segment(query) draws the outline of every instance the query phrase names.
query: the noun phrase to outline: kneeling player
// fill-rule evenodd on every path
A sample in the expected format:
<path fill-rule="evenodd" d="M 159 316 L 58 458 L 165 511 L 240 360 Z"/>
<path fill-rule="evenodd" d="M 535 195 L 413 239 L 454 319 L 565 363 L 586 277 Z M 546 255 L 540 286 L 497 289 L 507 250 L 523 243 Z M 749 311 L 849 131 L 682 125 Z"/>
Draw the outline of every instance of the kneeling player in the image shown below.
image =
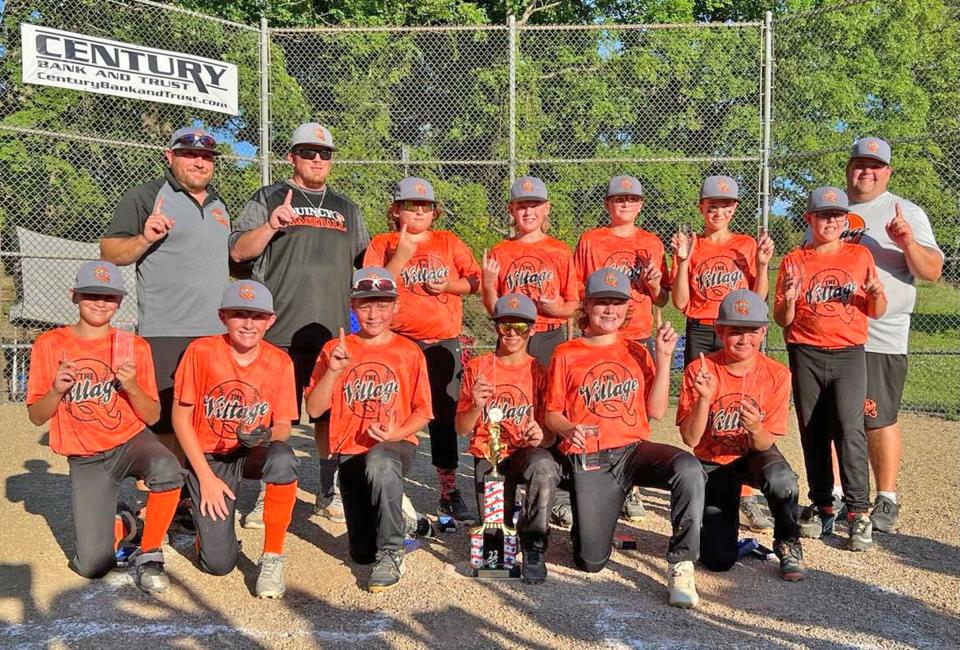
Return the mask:
<path fill-rule="evenodd" d="M 370 591 L 383 592 L 397 585 L 404 571 L 403 477 L 411 467 L 418 442 L 416 434 L 427 426 L 432 417 L 430 389 L 424 354 L 414 342 L 392 332 L 389 327 L 398 310 L 396 282 L 386 268 L 368 267 L 354 272 L 351 305 L 359 320 L 360 332 L 329 341 L 319 355 L 307 392 L 307 412 L 315 418 L 330 410 L 330 451 L 339 463 L 338 479 L 344 507 L 351 558 L 359 564 L 376 563 L 367 585 Z"/>
<path fill-rule="evenodd" d="M 483 478 L 492 471 L 492 464 L 483 456 L 489 442 L 489 412 L 494 408 L 500 410 L 501 459 L 496 470 L 505 477 L 505 511 L 509 517 L 515 498 L 515 487 L 521 483 L 527 486 L 522 515 L 518 528 L 523 555 L 522 576 L 525 582 L 536 583 L 546 580 L 547 571 L 544 556 L 547 548 L 550 516 L 559 476 L 559 468 L 547 448 L 553 442 L 552 435 L 546 436 L 534 417 L 539 416 L 546 371 L 527 351 L 527 345 L 537 313 L 534 302 L 523 294 L 508 294 L 496 300 L 493 315 L 498 336 L 497 351 L 475 358 L 468 363 L 457 408 L 456 429 L 461 436 L 472 435 L 469 451 L 475 458 L 475 480 L 478 498 L 478 512 L 483 512 Z"/>
<path fill-rule="evenodd" d="M 272 296 L 266 287 L 254 281 L 241 281 L 231 284 L 223 294 L 219 315 L 228 333 L 197 339 L 189 345 L 175 375 L 174 430 L 190 464 L 187 483 L 191 493 L 200 567 L 215 575 L 226 575 L 238 564 L 239 548 L 234 526 L 236 496 L 242 477 L 266 482 L 264 513 L 265 536 L 256 591 L 260 598 L 279 598 L 285 592 L 283 547 L 296 499 L 299 464 L 287 440 L 297 414 L 293 365 L 286 353 L 261 339 L 275 320 Z"/>
<path fill-rule="evenodd" d="M 183 480 L 182 470 L 174 455 L 146 428 L 158 421 L 160 410 L 150 347 L 144 339 L 111 328 L 110 323 L 125 293 L 119 269 L 107 261 L 93 261 L 82 264 L 70 295 L 79 312 L 78 323 L 41 334 L 33 345 L 26 403 L 31 422 L 38 426 L 50 421 L 50 446 L 55 453 L 67 456 L 70 472 L 72 505 L 77 549 L 71 563 L 77 572 L 88 578 L 100 578 L 116 566 L 117 532 L 124 536 L 128 531 L 115 531 L 118 488 L 125 477 L 141 478 L 148 488 L 147 514 L 135 563 L 137 584 L 146 592 L 161 593 L 170 583 L 164 572 L 162 541 L 176 509 Z"/>
<path fill-rule="evenodd" d="M 728 294 L 721 302 L 715 328 L 723 348 L 690 363 L 685 370 L 677 413 L 677 421 L 683 441 L 691 447 L 707 473 L 700 560 L 711 571 L 727 571 L 735 564 L 738 554 L 738 514 L 741 485 L 748 485 L 763 491 L 774 516 L 775 551 L 780 561 L 781 576 L 788 581 L 802 580 L 805 575 L 796 511 L 798 495 L 797 476 L 776 447 L 777 438 L 786 434 L 790 391 L 790 373 L 787 368 L 759 352 L 767 330 L 768 309 L 761 297 L 748 289 L 738 289 Z"/>

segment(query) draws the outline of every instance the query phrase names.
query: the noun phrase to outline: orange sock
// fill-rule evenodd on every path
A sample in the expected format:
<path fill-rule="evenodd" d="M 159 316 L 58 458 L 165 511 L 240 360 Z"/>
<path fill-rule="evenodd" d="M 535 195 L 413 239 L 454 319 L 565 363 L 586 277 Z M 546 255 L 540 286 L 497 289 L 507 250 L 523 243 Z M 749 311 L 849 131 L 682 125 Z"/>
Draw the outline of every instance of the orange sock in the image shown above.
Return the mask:
<path fill-rule="evenodd" d="M 298 481 L 286 484 L 278 484 L 268 483 L 266 486 L 263 517 L 265 529 L 265 535 L 263 553 L 269 553 L 282 554 L 286 533 L 292 519 L 292 514 L 296 501 Z"/>
<path fill-rule="evenodd" d="M 162 544 L 163 537 L 171 523 L 180 500 L 180 489 L 177 488 L 162 492 L 150 492 L 147 498 L 144 525 L 144 530 L 142 535 L 141 548 L 144 552 L 159 549 Z"/>
<path fill-rule="evenodd" d="M 741 489 L 741 498 L 755 496 L 755 491 L 750 485 L 746 484 L 742 484 Z"/>

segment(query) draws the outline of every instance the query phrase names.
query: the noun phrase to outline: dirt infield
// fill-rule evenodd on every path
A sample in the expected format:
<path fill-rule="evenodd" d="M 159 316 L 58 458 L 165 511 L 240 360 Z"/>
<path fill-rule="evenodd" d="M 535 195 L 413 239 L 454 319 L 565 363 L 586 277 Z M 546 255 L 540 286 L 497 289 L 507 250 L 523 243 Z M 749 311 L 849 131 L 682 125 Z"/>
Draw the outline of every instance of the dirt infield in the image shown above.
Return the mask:
<path fill-rule="evenodd" d="M 402 585 L 388 594 L 372 595 L 361 589 L 370 569 L 346 563 L 345 527 L 310 517 L 317 467 L 307 459 L 287 549 L 287 594 L 281 601 L 260 601 L 252 596 L 262 532 L 238 530 L 244 545 L 240 569 L 220 579 L 200 573 L 193 560 L 192 537 L 175 536 L 165 555 L 172 588 L 159 599 L 144 595 L 134 586 L 131 571 L 118 570 L 96 583 L 80 578 L 66 567 L 73 546 L 67 465 L 45 447 L 46 430 L 31 426 L 22 407 L 1 406 L 0 432 L 9 444 L 0 461 L 5 491 L 0 506 L 0 647 L 192 648 L 413 647 L 574 647 L 640 648 L 655 647 L 960 647 L 960 551 L 957 528 L 960 505 L 960 427 L 954 422 L 911 416 L 903 417 L 906 436 L 901 488 L 904 508 L 900 535 L 877 535 L 879 551 L 857 555 L 838 548 L 843 538 L 804 543 L 809 575 L 803 583 L 783 583 L 777 576 L 776 563 L 747 559 L 723 575 L 697 569 L 701 606 L 695 611 L 674 610 L 666 605 L 664 552 L 669 528 L 665 493 L 644 492 L 650 515 L 639 527 L 620 526 L 638 537 L 639 551 L 615 552 L 607 570 L 589 575 L 572 569 L 570 538 L 563 530 L 554 529 L 548 556 L 551 576 L 546 584 L 530 587 L 517 582 L 480 582 L 456 573 L 468 554 L 465 534 L 441 535 L 410 555 Z M 417 508 L 431 512 L 437 497 L 424 443 L 408 486 Z M 679 444 L 671 413 L 655 429 L 656 440 Z M 781 447 L 795 468 L 801 465 L 796 429 Z M 296 430 L 292 441 L 300 456 L 309 456 L 313 439 Z M 252 483 L 240 494 L 241 510 L 248 510 L 255 495 Z"/>

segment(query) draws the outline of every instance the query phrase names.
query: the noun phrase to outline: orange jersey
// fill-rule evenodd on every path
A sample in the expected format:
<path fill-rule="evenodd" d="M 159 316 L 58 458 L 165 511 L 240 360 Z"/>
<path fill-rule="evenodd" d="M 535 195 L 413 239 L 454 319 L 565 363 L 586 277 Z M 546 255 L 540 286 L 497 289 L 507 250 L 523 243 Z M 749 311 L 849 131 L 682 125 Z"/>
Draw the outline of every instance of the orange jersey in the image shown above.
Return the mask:
<path fill-rule="evenodd" d="M 652 300 L 642 276 L 645 267 L 651 262 L 661 270 L 661 289 L 668 292 L 670 288 L 670 278 L 666 263 L 663 245 L 657 236 L 638 228 L 632 236 L 627 238 L 616 236 L 610 228 L 599 228 L 583 232 L 574 253 L 574 263 L 578 279 L 578 290 L 582 299 L 587 277 L 595 270 L 605 267 L 617 268 L 629 277 L 632 285 L 630 307 L 632 315 L 620 330 L 620 335 L 627 339 L 634 340 L 646 339 L 651 335 L 653 327 Z"/>
<path fill-rule="evenodd" d="M 501 457 L 507 457 L 523 446 L 522 431 L 531 420 L 541 421 L 540 403 L 546 378 L 546 369 L 531 356 L 526 363 L 514 366 L 505 365 L 492 353 L 471 359 L 466 365 L 457 408 L 458 413 L 468 411 L 474 407 L 473 386 L 478 376 L 482 375 L 495 386 L 494 395 L 475 425 L 468 452 L 476 457 L 483 457 L 489 438 L 489 421 L 487 415 L 488 409 L 496 406 L 504 412 L 504 418 L 500 424 L 501 446 Z"/>
<path fill-rule="evenodd" d="M 743 377 L 734 376 L 728 372 L 725 365 L 721 363 L 723 352 L 719 351 L 705 355 L 706 368 L 717 378 L 718 388 L 716 395 L 710 406 L 706 429 L 694 450 L 694 455 L 701 460 L 725 465 L 749 452 L 749 434 L 740 423 L 741 404 L 747 399 L 760 410 L 764 426 L 768 432 L 780 436 L 787 434 L 787 419 L 791 389 L 791 376 L 788 368 L 764 355 L 758 353 L 755 366 Z M 696 359 L 685 368 L 680 393 L 676 420 L 677 426 L 693 411 L 699 396 L 693 383 L 700 366 L 700 360 Z"/>
<path fill-rule="evenodd" d="M 618 448 L 640 440 L 649 439 L 651 431 L 645 405 L 655 374 L 654 363 L 645 346 L 636 342 L 619 339 L 614 344 L 603 346 L 589 345 L 579 338 L 561 344 L 556 348 L 550 364 L 545 410 L 563 413 L 572 424 L 598 425 L 599 431 L 599 449 Z M 565 455 L 582 451 L 564 438 L 558 449 Z"/>
<path fill-rule="evenodd" d="M 778 303 L 783 300 L 783 284 L 786 268 L 793 266 L 802 277 L 801 294 L 796 303 L 794 320 L 786 329 L 785 339 L 789 343 L 810 345 L 822 348 L 841 348 L 865 344 L 867 336 L 866 295 L 863 288 L 869 268 L 876 272 L 872 254 L 864 245 L 842 242 L 842 246 L 834 253 L 819 253 L 811 248 L 795 249 L 783 258 L 777 280 L 775 298 Z"/>
<path fill-rule="evenodd" d="M 27 406 L 35 403 L 50 391 L 60 362 L 67 359 L 77 367 L 75 384 L 62 398 L 50 423 L 50 447 L 55 453 L 67 456 L 89 456 L 117 447 L 141 432 L 146 425 L 135 412 L 126 393 L 122 390 L 112 368 L 113 343 L 118 331 L 112 328 L 109 335 L 99 339 L 80 339 L 75 336 L 69 326 L 42 333 L 35 341 L 32 348 L 26 400 Z M 133 343 L 132 358 L 137 368 L 137 382 L 148 398 L 158 401 L 154 367 L 149 344 L 142 338 L 129 334 Z"/>
<path fill-rule="evenodd" d="M 334 384 L 331 409 L 329 442 L 331 454 L 364 454 L 380 441 L 367 435 L 367 430 L 374 422 L 385 426 L 392 411 L 397 425 L 401 425 L 413 415 L 433 419 L 430 388 L 424 355 L 416 343 L 400 335 L 394 335 L 387 343 L 374 345 L 356 335 L 348 335 L 345 340 L 351 363 L 340 375 Z M 306 391 L 308 397 L 327 370 L 332 353 L 340 341 L 336 338 L 326 343 L 319 356 Z M 418 445 L 416 433 L 412 433 L 405 440 Z"/>
<path fill-rule="evenodd" d="M 521 293 L 531 298 L 535 303 L 542 297 L 549 299 L 558 297 L 563 301 L 573 301 L 578 299 L 577 279 L 570 249 L 566 244 L 550 236 L 536 243 L 526 243 L 514 240 L 506 240 L 492 248 L 487 257 L 499 261 L 500 271 L 497 286 L 497 295 L 502 296 L 508 293 Z M 565 323 L 567 319 L 551 317 L 539 313 L 533 331 L 540 332 L 553 329 Z"/>
<path fill-rule="evenodd" d="M 226 334 L 195 339 L 186 350 L 175 375 L 174 392 L 175 403 L 194 405 L 192 423 L 203 453 L 225 454 L 234 451 L 240 444 L 236 435 L 239 426 L 248 431 L 260 425 L 269 426 L 279 422 L 289 422 L 298 419 L 293 364 L 286 352 L 262 340 L 258 356 L 254 362 L 243 368 L 235 362 Z"/>
<path fill-rule="evenodd" d="M 757 244 L 753 236 L 734 234 L 726 241 L 719 244 L 713 244 L 701 237 L 697 237 L 688 265 L 690 298 L 684 313 L 686 317 L 703 321 L 709 324 L 717 317 L 720 303 L 727 294 L 739 288 L 752 289 L 756 286 L 756 264 Z M 674 260 L 671 277 L 676 277 L 678 261 Z"/>
<path fill-rule="evenodd" d="M 423 287 L 427 281 L 473 277 L 479 286 L 480 268 L 472 253 L 458 237 L 449 231 L 431 231 L 431 238 L 417 245 L 417 250 L 406 265 L 397 275 L 399 298 L 399 312 L 394 318 L 391 328 L 396 332 L 417 340 L 437 340 L 457 337 L 462 330 L 463 310 L 461 296 L 448 293 L 433 295 Z M 364 256 L 364 266 L 386 266 L 396 249 L 399 239 L 399 233 L 385 233 L 373 238 Z"/>

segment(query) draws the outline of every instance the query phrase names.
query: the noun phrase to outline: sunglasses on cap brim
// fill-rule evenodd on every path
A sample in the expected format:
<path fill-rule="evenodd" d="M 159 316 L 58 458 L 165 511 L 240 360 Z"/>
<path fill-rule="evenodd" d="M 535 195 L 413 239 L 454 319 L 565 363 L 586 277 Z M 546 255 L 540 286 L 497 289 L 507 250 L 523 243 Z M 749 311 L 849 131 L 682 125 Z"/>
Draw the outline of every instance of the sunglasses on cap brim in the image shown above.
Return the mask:
<path fill-rule="evenodd" d="M 333 153 L 331 149 L 298 149 L 293 152 L 296 156 L 305 160 L 313 160 L 318 157 L 322 160 L 327 161 L 332 159 Z"/>
<path fill-rule="evenodd" d="M 396 292 L 397 289 L 396 284 L 392 279 L 386 278 L 364 278 L 355 282 L 352 288 L 356 292 L 385 291 Z"/>
<path fill-rule="evenodd" d="M 192 134 L 187 134 L 177 139 L 174 144 L 192 147 L 200 147 L 212 150 L 216 148 L 216 141 L 212 136 L 204 134 L 199 135 L 190 133 Z"/>

